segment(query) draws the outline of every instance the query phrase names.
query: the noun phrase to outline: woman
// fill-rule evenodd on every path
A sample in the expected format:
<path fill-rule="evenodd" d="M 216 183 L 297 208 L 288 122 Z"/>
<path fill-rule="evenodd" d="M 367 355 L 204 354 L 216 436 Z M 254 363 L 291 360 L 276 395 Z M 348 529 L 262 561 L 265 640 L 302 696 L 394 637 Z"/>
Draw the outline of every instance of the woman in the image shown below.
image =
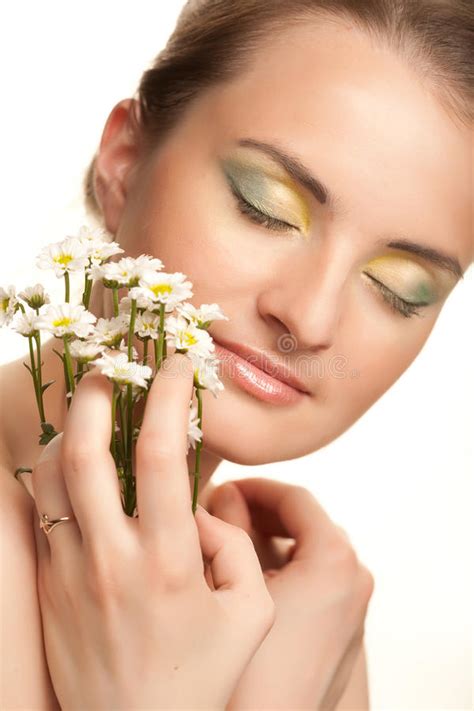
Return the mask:
<path fill-rule="evenodd" d="M 209 490 L 208 482 L 222 458 L 249 465 L 291 459 L 316 450 L 339 436 L 389 388 L 422 349 L 446 298 L 471 262 L 469 147 L 472 135 L 471 13 L 465 2 L 365 3 L 304 1 L 264 3 L 241 1 L 189 3 L 156 66 L 143 75 L 137 100 L 123 100 L 111 112 L 87 182 L 88 202 L 128 254 L 157 254 L 170 271 L 184 271 L 193 283 L 196 303 L 217 301 L 231 320 L 214 324 L 210 334 L 222 348 L 245 344 L 284 365 L 298 378 L 305 394 L 279 384 L 280 398 L 262 399 L 276 385 L 260 379 L 260 391 L 240 387 L 236 371 L 223 378 L 227 389 L 215 400 L 207 398 L 201 503 L 215 514 L 208 525 L 218 532 L 218 516 L 250 532 L 250 512 L 255 528 L 296 538 L 292 562 L 285 550 L 280 560 L 259 554 L 277 613 L 272 625 L 262 613 L 253 629 L 252 644 L 259 646 L 243 673 L 242 665 L 252 646 L 242 644 L 226 678 L 242 671 L 228 706 L 239 708 L 326 708 L 364 708 L 363 665 L 354 666 L 373 583 L 339 530 L 298 487 L 282 487 L 274 482 L 236 481 L 237 504 L 226 514 L 221 492 Z M 17 579 L 9 582 L 8 594 L 27 589 L 30 596 L 14 608 L 23 621 L 23 633 L 7 639 L 30 664 L 24 684 L 30 707 L 55 703 L 45 662 L 34 581 L 36 556 L 32 527 L 41 509 L 53 516 L 77 513 L 79 490 L 71 497 L 67 466 L 57 466 L 60 454 L 53 446 L 33 474 L 37 511 L 33 509 L 15 480 L 9 480 L 3 515 Z M 28 375 L 19 361 L 2 369 L 2 394 L 20 390 L 26 395 L 14 418 L 2 421 L 5 481 L 18 465 L 38 459 L 38 447 L 25 448 L 25 430 L 36 432 Z M 66 682 L 77 677 L 54 658 L 51 634 L 77 660 L 101 625 L 83 625 L 84 643 L 73 650 L 74 633 L 59 613 L 55 625 L 44 596 L 41 601 L 50 675 L 63 706 L 82 700 L 78 688 L 71 691 Z M 73 537 L 90 529 L 69 521 L 46 537 L 37 537 L 40 579 L 48 552 L 75 551 L 48 573 L 52 605 L 59 573 L 83 562 L 81 548 L 73 549 Z M 96 423 L 107 396 L 106 388 L 89 375 L 70 414 L 90 412 Z M 48 412 L 69 443 L 76 443 L 74 423 L 62 406 L 64 393 L 49 389 Z M 102 691 L 105 677 L 90 679 L 95 665 L 81 669 L 81 684 Z M 45 378 L 61 378 L 52 350 L 45 352 Z M 342 366 L 366 377 L 334 377 L 335 357 L 343 354 Z M 15 657 L 6 671 L 13 699 L 18 692 Z M 110 315 L 100 290 L 95 290 L 93 311 Z M 71 601 L 84 591 L 69 577 Z M 216 674 L 200 675 L 204 691 Z M 196 518 L 204 556 L 206 536 Z M 255 562 L 241 553 L 253 573 Z M 302 559 L 298 575 L 290 564 Z M 190 688 L 184 675 L 180 688 Z"/>

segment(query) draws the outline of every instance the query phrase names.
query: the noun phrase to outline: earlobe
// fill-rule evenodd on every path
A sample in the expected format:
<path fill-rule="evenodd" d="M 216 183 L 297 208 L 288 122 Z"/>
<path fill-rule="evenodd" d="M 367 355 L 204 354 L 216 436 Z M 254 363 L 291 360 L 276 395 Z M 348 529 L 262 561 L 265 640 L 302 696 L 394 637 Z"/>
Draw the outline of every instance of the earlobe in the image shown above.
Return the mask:
<path fill-rule="evenodd" d="M 117 233 L 134 169 L 138 163 L 139 155 L 139 133 L 140 129 L 139 110 L 139 103 L 134 99 L 124 99 L 114 106 L 106 122 L 95 160 L 93 181 L 96 198 L 103 215 L 106 229 L 113 234 Z"/>

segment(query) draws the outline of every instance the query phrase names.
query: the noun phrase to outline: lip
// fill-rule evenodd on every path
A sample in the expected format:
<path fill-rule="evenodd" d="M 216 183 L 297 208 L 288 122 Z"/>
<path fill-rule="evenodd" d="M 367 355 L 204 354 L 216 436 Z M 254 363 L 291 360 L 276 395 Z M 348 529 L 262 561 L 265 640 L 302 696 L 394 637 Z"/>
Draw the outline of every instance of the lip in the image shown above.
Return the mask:
<path fill-rule="evenodd" d="M 231 366 L 231 378 L 246 391 L 262 400 L 279 404 L 287 404 L 301 400 L 304 396 L 309 394 L 299 379 L 282 364 L 267 356 L 261 351 L 256 350 L 242 344 L 216 339 L 213 335 L 213 340 L 215 344 L 215 355 L 223 362 L 224 366 Z"/>

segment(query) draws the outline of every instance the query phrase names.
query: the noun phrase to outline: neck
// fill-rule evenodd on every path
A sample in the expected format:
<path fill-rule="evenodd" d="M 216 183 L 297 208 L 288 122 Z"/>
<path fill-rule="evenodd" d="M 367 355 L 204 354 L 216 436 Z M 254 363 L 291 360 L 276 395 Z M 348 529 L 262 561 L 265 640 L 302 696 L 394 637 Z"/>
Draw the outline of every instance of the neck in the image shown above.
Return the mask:
<path fill-rule="evenodd" d="M 45 447 L 38 443 L 41 432 L 40 422 L 31 375 L 24 366 L 24 362 L 29 365 L 29 354 L 0 367 L 0 400 L 3 404 L 0 420 L 0 461 L 11 476 L 18 467 L 32 467 Z M 67 413 L 64 376 L 62 362 L 54 350 L 62 351 L 62 344 L 59 339 L 53 338 L 41 345 L 41 354 L 43 383 L 53 380 L 54 384 L 45 391 L 43 397 L 46 420 L 52 423 L 58 433 L 63 431 Z M 222 458 L 203 447 L 200 460 L 199 503 L 206 508 L 209 495 L 214 487 L 209 483 Z M 195 451 L 191 446 L 187 456 L 189 474 L 193 474 L 195 462 Z M 189 477 L 191 495 L 194 487 L 194 476 Z M 93 314 L 98 312 L 92 305 Z M 29 352 L 26 346 L 25 353 Z"/>

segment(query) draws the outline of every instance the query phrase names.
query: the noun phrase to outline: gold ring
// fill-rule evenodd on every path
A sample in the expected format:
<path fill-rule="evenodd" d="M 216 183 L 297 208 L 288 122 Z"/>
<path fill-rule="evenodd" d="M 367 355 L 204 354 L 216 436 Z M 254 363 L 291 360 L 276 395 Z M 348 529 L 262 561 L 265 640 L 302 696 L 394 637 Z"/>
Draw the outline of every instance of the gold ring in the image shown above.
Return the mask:
<path fill-rule="evenodd" d="M 61 523 L 73 520 L 76 518 L 73 516 L 66 516 L 56 519 L 50 520 L 47 514 L 43 513 L 40 517 L 40 521 L 39 526 L 45 533 L 47 535 L 53 530 L 55 526 L 59 525 Z"/>

